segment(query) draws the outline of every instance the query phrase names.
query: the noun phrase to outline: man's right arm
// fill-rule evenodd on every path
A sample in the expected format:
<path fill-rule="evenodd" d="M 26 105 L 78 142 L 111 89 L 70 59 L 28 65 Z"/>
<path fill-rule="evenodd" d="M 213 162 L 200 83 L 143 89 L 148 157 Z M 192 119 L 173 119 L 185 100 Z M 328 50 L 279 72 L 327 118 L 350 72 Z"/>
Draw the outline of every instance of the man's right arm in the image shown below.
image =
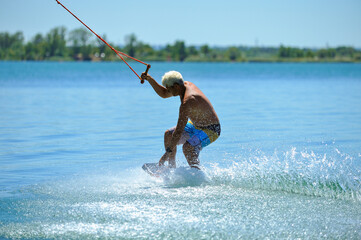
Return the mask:
<path fill-rule="evenodd" d="M 165 98 L 171 97 L 172 95 L 167 89 L 156 82 L 150 75 L 143 73 L 142 72 L 141 78 L 148 81 L 153 88 L 154 90 L 160 97 Z"/>

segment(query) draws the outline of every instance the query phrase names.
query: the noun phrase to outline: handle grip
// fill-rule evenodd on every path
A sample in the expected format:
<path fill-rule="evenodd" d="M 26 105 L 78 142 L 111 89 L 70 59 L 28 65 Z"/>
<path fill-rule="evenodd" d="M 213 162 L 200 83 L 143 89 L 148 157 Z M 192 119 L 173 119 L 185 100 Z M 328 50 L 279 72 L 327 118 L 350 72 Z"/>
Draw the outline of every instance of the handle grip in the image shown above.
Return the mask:
<path fill-rule="evenodd" d="M 147 68 L 146 69 L 145 74 L 148 74 L 148 72 L 151 66 L 150 64 L 147 64 Z M 144 82 L 143 78 L 142 80 L 141 78 L 141 84 L 145 83 Z"/>

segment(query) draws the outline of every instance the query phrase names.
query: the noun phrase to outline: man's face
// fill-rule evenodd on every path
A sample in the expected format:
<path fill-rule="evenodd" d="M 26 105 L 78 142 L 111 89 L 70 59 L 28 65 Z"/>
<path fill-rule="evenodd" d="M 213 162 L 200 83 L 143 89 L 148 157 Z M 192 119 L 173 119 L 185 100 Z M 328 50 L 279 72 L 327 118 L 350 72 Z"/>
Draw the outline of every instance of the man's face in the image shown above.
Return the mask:
<path fill-rule="evenodd" d="M 178 95 L 177 92 L 178 88 L 178 84 L 174 83 L 176 84 L 173 84 L 173 86 L 167 87 L 167 90 L 172 93 L 173 96 L 177 96 Z"/>

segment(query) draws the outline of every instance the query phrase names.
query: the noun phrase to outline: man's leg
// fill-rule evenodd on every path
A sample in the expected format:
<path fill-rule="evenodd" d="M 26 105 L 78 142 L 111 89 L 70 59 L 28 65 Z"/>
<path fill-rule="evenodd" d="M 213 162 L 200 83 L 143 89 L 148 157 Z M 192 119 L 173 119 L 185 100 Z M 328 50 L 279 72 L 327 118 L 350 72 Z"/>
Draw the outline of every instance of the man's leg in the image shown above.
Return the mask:
<path fill-rule="evenodd" d="M 165 150 L 168 147 L 171 141 L 173 132 L 175 130 L 167 130 L 164 135 L 164 144 Z M 169 163 L 169 167 L 176 168 L 176 163 L 175 158 L 177 150 L 176 147 L 174 151 L 170 153 L 170 155 L 168 159 Z"/>
<path fill-rule="evenodd" d="M 199 166 L 200 163 L 198 157 L 199 157 L 200 149 L 196 149 L 199 147 L 197 146 L 193 147 L 189 142 L 185 142 L 183 146 L 183 152 L 186 158 L 188 163 L 191 168 L 195 168 L 200 169 Z"/>

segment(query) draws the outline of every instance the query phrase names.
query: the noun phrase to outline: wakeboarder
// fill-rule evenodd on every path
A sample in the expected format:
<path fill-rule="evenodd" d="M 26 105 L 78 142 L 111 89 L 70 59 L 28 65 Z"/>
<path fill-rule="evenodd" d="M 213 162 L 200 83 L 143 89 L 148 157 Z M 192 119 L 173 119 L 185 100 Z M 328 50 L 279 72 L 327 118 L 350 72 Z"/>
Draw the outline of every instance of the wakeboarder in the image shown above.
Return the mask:
<path fill-rule="evenodd" d="M 163 98 L 168 98 L 172 96 L 179 96 L 181 102 L 179 110 L 179 115 L 177 125 L 174 127 L 165 131 L 164 138 L 164 146 L 166 151 L 159 161 L 159 165 L 162 166 L 167 160 L 169 163 L 169 167 L 175 168 L 176 164 L 175 157 L 176 157 L 177 145 L 183 145 L 183 152 L 190 167 L 199 169 L 200 164 L 199 157 L 200 151 L 205 147 L 214 142 L 220 136 L 221 128 L 219 119 L 210 101 L 196 85 L 188 81 L 184 81 L 182 75 L 176 71 L 171 71 L 164 74 L 162 78 L 162 85 L 158 84 L 148 73 L 142 73 L 141 78 L 143 80 L 147 80 L 159 96 Z"/>

